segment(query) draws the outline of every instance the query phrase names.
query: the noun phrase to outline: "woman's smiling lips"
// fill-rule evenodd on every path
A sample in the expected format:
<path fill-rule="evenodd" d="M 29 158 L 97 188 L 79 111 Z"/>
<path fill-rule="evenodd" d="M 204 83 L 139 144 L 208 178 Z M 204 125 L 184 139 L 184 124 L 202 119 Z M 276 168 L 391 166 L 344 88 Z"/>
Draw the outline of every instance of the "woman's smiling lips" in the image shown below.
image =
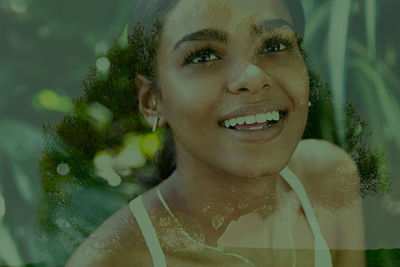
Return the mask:
<path fill-rule="evenodd" d="M 220 122 L 224 122 L 225 120 L 229 120 L 233 118 L 243 117 L 266 113 L 275 111 L 286 112 L 286 108 L 284 105 L 276 103 L 263 103 L 259 104 L 256 104 L 244 106 L 237 109 L 227 114 L 220 119 Z"/>
<path fill-rule="evenodd" d="M 279 136 L 283 128 L 286 121 L 286 115 L 276 123 L 272 125 L 263 126 L 261 129 L 254 130 L 248 129 L 244 130 L 232 129 L 223 127 L 223 129 L 227 134 L 236 139 L 242 142 L 264 143 L 268 141 L 272 140 Z"/>
<path fill-rule="evenodd" d="M 263 143 L 271 140 L 278 136 L 281 132 L 285 121 L 286 121 L 287 113 L 286 108 L 282 105 L 274 103 L 267 104 L 256 105 L 242 107 L 234 111 L 223 117 L 219 124 L 222 128 L 223 126 L 225 132 L 236 139 L 243 142 L 248 142 Z M 232 124 L 237 125 L 233 127 Z"/>

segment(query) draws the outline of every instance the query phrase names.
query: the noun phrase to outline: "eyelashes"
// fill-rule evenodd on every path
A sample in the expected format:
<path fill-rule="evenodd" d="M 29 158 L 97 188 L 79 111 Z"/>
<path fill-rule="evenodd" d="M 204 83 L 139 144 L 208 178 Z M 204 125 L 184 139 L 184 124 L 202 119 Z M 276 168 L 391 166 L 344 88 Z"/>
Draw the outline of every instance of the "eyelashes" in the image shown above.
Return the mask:
<path fill-rule="evenodd" d="M 222 59 L 222 55 L 215 50 L 210 44 L 205 44 L 196 46 L 187 52 L 184 57 L 184 65 L 195 65 L 209 62 Z M 284 37 L 280 34 L 275 34 L 264 41 L 257 49 L 260 54 L 279 53 L 293 48 L 293 38 Z"/>
<path fill-rule="evenodd" d="M 214 60 L 219 60 L 220 56 L 216 55 L 219 54 L 209 45 L 205 45 L 197 47 L 196 47 L 191 50 L 185 55 L 184 60 L 184 65 L 195 64 L 205 63 Z"/>
<path fill-rule="evenodd" d="M 282 36 L 277 35 L 267 39 L 262 46 L 262 49 L 268 48 L 266 52 L 280 52 L 289 49 L 293 48 L 293 43 L 292 39 L 282 37 Z"/>

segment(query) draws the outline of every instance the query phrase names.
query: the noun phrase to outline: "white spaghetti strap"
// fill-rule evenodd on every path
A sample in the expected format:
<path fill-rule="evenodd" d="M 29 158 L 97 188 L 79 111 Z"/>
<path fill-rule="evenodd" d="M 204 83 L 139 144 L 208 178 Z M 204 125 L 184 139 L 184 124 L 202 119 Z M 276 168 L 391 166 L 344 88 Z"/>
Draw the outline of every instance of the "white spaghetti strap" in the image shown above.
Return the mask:
<path fill-rule="evenodd" d="M 154 267 L 167 267 L 165 256 L 163 252 L 160 244 L 156 234 L 149 216 L 142 202 L 140 194 L 139 196 L 130 202 L 129 206 L 135 218 L 142 233 L 151 255 Z"/>
<path fill-rule="evenodd" d="M 284 179 L 296 193 L 304 210 L 306 217 L 308 221 L 314 237 L 314 245 L 315 249 L 314 256 L 314 267 L 332 267 L 332 260 L 329 248 L 325 239 L 320 229 L 318 222 L 311 205 L 306 192 L 302 184 L 295 174 L 286 166 L 280 173 Z"/>

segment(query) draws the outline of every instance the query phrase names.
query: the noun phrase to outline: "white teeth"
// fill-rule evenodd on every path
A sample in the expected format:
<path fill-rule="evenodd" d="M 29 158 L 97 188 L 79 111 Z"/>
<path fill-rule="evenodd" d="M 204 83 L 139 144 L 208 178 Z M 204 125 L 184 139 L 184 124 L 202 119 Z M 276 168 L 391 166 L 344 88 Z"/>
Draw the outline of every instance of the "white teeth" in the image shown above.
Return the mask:
<path fill-rule="evenodd" d="M 259 130 L 264 128 L 264 126 L 256 126 L 258 127 L 252 127 L 248 129 L 250 130 Z"/>
<path fill-rule="evenodd" d="M 235 125 L 236 127 L 237 121 L 237 120 L 233 118 L 234 119 L 230 119 L 229 122 L 230 126 L 234 127 Z"/>
<path fill-rule="evenodd" d="M 273 111 L 272 113 L 273 119 L 274 120 L 278 121 L 279 119 L 279 113 L 277 111 Z"/>
<path fill-rule="evenodd" d="M 229 120 L 225 120 L 224 123 L 225 128 L 234 127 L 237 125 L 242 125 L 245 123 L 249 125 L 251 124 L 258 123 L 264 123 L 267 121 L 276 120 L 274 121 L 279 121 L 280 119 L 280 115 L 278 111 L 271 111 L 273 112 L 261 113 L 259 114 L 242 117 L 233 118 Z M 258 127 L 253 127 L 254 128 L 256 131 Z"/>
<path fill-rule="evenodd" d="M 257 114 L 256 117 L 256 122 L 259 123 L 263 123 L 267 121 L 267 119 L 266 114 Z"/>
<path fill-rule="evenodd" d="M 256 118 L 253 114 L 252 116 L 246 116 L 245 119 L 246 124 L 254 124 L 256 122 Z"/>
<path fill-rule="evenodd" d="M 243 117 L 239 117 L 238 119 L 237 117 L 237 122 L 239 125 L 243 125 L 245 122 L 245 118 Z"/>

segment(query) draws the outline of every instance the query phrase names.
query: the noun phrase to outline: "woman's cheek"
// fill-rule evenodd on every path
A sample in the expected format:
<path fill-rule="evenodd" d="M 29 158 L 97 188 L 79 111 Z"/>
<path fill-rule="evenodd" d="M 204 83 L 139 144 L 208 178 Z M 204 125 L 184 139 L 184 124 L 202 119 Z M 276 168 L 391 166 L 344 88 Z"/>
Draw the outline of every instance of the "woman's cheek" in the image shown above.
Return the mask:
<path fill-rule="evenodd" d="M 294 60 L 290 68 L 288 68 L 289 73 L 287 73 L 287 77 L 289 77 L 285 81 L 289 83 L 288 88 L 291 88 L 291 92 L 289 93 L 292 97 L 295 107 L 303 108 L 308 107 L 309 89 L 309 82 L 308 73 L 307 69 L 303 60 L 297 58 L 297 60 Z"/>
<path fill-rule="evenodd" d="M 294 99 L 295 107 L 303 108 L 308 107 L 309 89 L 308 91 L 307 83 L 304 81 L 302 81 L 294 85 L 292 94 L 294 95 L 293 97 Z"/>
<path fill-rule="evenodd" d="M 190 80 L 190 76 L 183 80 L 176 80 L 168 83 L 168 87 L 165 88 L 167 92 L 164 98 L 166 106 L 165 110 L 167 111 L 167 120 L 171 121 L 170 124 L 180 124 L 184 123 L 188 125 L 196 124 L 197 120 L 205 116 L 209 116 L 215 102 L 215 98 L 217 94 L 215 86 L 210 79 L 203 79 L 202 81 Z"/>

